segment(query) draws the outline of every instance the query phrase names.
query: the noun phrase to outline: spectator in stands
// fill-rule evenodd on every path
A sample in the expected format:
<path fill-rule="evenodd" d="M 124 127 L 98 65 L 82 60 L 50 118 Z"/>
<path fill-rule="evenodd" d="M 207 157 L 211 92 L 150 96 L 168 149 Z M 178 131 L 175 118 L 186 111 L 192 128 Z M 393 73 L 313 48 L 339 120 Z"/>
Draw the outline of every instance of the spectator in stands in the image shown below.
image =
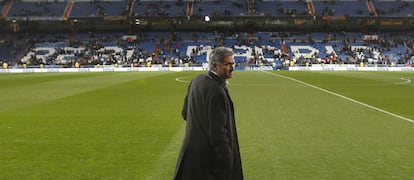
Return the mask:
<path fill-rule="evenodd" d="M 8 64 L 5 60 L 2 64 L 2 68 L 4 69 L 8 69 Z"/>
<path fill-rule="evenodd" d="M 209 63 L 210 71 L 206 74 L 199 75 L 192 80 L 188 88 L 182 111 L 182 117 L 187 121 L 186 132 L 174 175 L 174 180 L 211 180 L 215 179 L 238 180 L 243 180 L 243 175 L 237 133 L 235 123 L 234 110 L 232 101 L 227 90 L 228 79 L 232 77 L 233 67 L 235 62 L 232 50 L 224 47 L 219 47 L 211 51 L 209 58 Z"/>

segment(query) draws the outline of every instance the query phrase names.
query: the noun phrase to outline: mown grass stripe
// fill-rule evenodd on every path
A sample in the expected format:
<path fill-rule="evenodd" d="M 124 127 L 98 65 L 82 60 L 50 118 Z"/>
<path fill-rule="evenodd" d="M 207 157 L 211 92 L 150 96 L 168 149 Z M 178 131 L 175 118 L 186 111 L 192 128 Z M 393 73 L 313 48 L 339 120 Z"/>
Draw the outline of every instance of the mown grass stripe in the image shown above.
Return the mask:
<path fill-rule="evenodd" d="M 278 74 L 272 73 L 265 71 L 261 71 L 263 72 L 275 76 L 291 80 L 299 83 L 313 88 L 324 92 L 330 94 L 347 100 L 352 102 L 366 107 L 372 109 L 386 114 L 397 118 L 411 123 L 414 123 L 414 120 L 397 114 L 393 113 L 377 107 L 361 102 L 345 96 L 338 94 L 333 92 L 305 82 L 298 80 L 294 78 L 289 77 Z"/>

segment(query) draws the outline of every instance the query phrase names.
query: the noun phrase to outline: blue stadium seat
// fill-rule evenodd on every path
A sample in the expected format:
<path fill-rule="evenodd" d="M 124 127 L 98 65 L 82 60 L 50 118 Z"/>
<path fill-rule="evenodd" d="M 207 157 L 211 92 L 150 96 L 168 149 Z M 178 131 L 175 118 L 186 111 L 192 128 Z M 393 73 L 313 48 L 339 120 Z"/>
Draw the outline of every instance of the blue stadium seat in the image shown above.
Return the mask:
<path fill-rule="evenodd" d="M 207 0 L 205 1 L 195 1 L 194 4 L 193 10 L 194 15 L 205 16 L 205 15 L 214 16 L 243 16 L 248 14 L 247 2 L 243 1 L 230 1 L 226 0 L 220 1 L 211 0 Z"/>
<path fill-rule="evenodd" d="M 68 2 L 58 1 L 49 2 L 47 1 L 13 1 L 13 6 L 11 6 L 10 10 L 7 15 L 7 17 L 40 17 L 44 18 L 51 17 L 62 17 L 66 6 Z"/>
<path fill-rule="evenodd" d="M 148 1 L 135 1 L 132 11 L 133 16 L 166 16 L 170 17 L 181 16 L 186 16 L 187 14 L 187 2 L 167 1 L 152 1 L 146 0 Z"/>
<path fill-rule="evenodd" d="M 367 6 L 365 2 L 365 1 L 354 0 L 340 1 L 331 1 L 317 0 L 313 0 L 314 8 L 315 8 L 315 12 L 317 16 L 344 16 L 355 17 L 370 16 Z"/>
<path fill-rule="evenodd" d="M 373 0 L 373 4 L 375 8 L 378 15 L 378 16 L 385 17 L 410 17 L 414 16 L 414 12 L 412 8 L 414 7 L 414 1 L 405 0 L 400 1 L 394 0 L 389 1 L 379 0 Z"/>
<path fill-rule="evenodd" d="M 121 16 L 125 13 L 128 1 L 103 1 L 105 2 L 99 1 L 94 2 L 90 1 L 75 1 L 71 12 L 70 17 L 93 17 L 114 16 Z"/>

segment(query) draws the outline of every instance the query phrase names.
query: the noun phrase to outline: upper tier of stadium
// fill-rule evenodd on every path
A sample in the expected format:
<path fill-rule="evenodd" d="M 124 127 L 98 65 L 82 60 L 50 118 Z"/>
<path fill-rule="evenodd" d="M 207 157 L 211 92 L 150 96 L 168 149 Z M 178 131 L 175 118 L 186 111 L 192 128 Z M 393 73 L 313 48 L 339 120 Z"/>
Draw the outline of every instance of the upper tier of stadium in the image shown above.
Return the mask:
<path fill-rule="evenodd" d="M 0 3 L 1 17 L 4 18 L 34 18 L 65 19 L 73 17 L 134 16 L 154 17 L 155 16 L 170 17 L 199 15 L 234 16 L 335 16 L 362 17 L 413 17 L 414 0 L 230 0 L 160 0 L 156 1 L 148 0 L 2 0 Z"/>

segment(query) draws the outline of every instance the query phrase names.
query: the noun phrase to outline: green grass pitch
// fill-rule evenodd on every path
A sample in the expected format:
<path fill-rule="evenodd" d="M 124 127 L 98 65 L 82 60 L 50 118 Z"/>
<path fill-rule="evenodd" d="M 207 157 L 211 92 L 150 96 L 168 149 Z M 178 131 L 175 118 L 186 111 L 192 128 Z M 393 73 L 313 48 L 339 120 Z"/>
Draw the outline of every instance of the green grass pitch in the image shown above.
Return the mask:
<path fill-rule="evenodd" d="M 180 117 L 181 108 L 188 83 L 195 75 L 206 72 L 109 72 L 105 73 L 49 73 L 27 74 L 0 74 L 0 179 L 137 179 L 150 180 L 171 179 L 184 133 L 185 122 Z M 414 82 L 414 72 L 303 72 L 281 71 L 236 71 L 230 81 L 229 90 L 235 105 L 237 125 L 245 177 L 249 180 L 286 179 L 412 179 L 414 175 Z"/>

